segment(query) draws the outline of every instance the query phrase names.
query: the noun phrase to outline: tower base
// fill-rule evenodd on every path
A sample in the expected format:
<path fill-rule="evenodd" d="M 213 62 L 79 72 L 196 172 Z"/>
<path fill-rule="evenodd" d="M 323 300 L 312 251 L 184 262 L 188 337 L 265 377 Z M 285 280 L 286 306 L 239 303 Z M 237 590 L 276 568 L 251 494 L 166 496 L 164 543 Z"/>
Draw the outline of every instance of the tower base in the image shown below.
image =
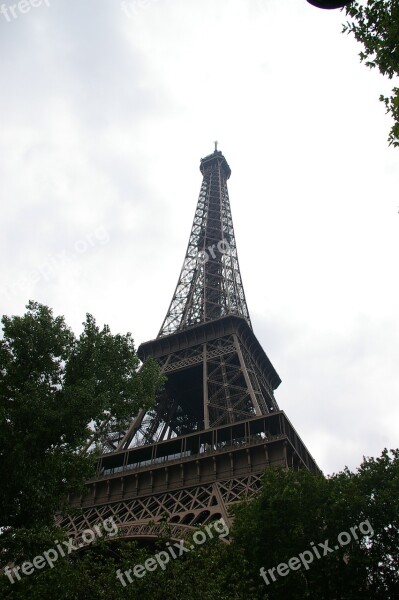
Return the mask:
<path fill-rule="evenodd" d="M 83 510 L 81 515 L 63 519 L 62 525 L 72 537 L 79 537 L 82 531 L 112 516 L 119 529 L 118 537 L 141 539 L 149 539 L 158 537 L 166 521 L 170 524 L 172 537 L 183 537 L 196 527 L 207 522 L 223 517 L 227 525 L 232 524 L 229 510 L 234 503 L 255 496 L 261 485 L 261 477 L 266 468 L 277 466 L 288 468 L 306 468 L 316 473 L 320 472 L 315 462 L 284 413 L 278 412 L 273 414 L 257 417 L 240 422 L 141 447 L 104 455 L 99 459 L 97 476 L 86 483 L 87 493 L 79 498 L 70 498 L 72 505 Z"/>

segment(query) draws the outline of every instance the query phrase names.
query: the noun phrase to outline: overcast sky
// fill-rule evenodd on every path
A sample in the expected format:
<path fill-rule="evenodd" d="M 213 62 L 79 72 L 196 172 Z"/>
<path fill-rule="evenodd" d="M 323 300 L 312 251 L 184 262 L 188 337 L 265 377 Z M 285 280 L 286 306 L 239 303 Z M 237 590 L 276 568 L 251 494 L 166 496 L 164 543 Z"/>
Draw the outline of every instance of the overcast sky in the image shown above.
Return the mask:
<path fill-rule="evenodd" d="M 137 345 L 155 337 L 166 313 L 181 268 L 201 183 L 199 159 L 211 152 L 216 138 L 232 169 L 229 190 L 241 270 L 254 331 L 283 381 L 275 397 L 325 474 L 358 466 L 363 456 L 377 456 L 383 448 L 399 446 L 398 207 L 397 168 L 399 152 L 386 144 L 390 123 L 378 98 L 391 84 L 359 63 L 357 42 L 340 32 L 344 13 L 319 10 L 300 0 L 147 0 L 127 2 L 124 10 L 119 0 L 51 0 L 34 8 L 29 2 L 29 11 L 0 14 L 1 130 L 0 134 L 1 254 L 1 314 L 22 314 L 29 298 L 44 303 L 63 316 L 78 335 L 87 311 L 101 324 L 108 323 L 113 333 L 131 331 Z"/>

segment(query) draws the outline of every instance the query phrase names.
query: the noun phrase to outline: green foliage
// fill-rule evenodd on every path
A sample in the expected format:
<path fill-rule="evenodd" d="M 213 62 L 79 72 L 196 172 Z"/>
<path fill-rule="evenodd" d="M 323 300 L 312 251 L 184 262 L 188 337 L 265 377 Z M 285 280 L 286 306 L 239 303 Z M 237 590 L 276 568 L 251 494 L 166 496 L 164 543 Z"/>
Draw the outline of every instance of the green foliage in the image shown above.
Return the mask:
<path fill-rule="evenodd" d="M 187 600 L 231 600 L 302 600 L 306 598 L 317 600 L 397 600 L 399 590 L 399 450 L 384 451 L 380 457 L 366 459 L 355 473 L 347 469 L 329 478 L 312 474 L 304 469 L 299 471 L 270 468 L 264 473 L 262 490 L 255 499 L 237 506 L 229 545 L 216 536 L 183 556 L 169 561 L 165 570 L 157 569 L 123 587 L 116 575 L 117 568 L 124 572 L 166 548 L 170 533 L 167 522 L 162 537 L 153 545 L 141 547 L 132 542 L 99 540 L 90 548 L 59 559 L 54 568 L 36 572 L 11 585 L 5 574 L 0 576 L 0 597 L 6 600 L 21 600 L 29 597 L 34 600 L 98 600 Z M 308 569 L 293 570 L 266 586 L 259 573 L 261 566 L 267 570 L 289 560 L 327 540 L 332 551 L 323 557 L 323 549 L 319 547 L 321 558 L 313 560 Z M 353 536 L 351 529 L 367 521 L 371 525 L 362 533 L 357 529 L 358 540 Z M 352 534 L 338 549 L 334 547 L 343 531 Z M 36 543 L 37 547 L 53 547 L 44 534 Z"/>
<path fill-rule="evenodd" d="M 159 568 L 152 572 L 147 572 L 143 578 L 137 578 L 132 575 L 133 583 L 129 584 L 125 575 L 126 588 L 116 577 L 117 569 L 121 569 L 122 573 L 153 557 L 155 553 L 166 548 L 166 538 L 156 546 L 140 547 L 132 542 L 111 542 L 108 546 L 103 542 L 97 544 L 88 551 L 72 555 L 59 561 L 53 569 L 47 569 L 25 577 L 11 585 L 6 576 L 0 576 L 0 597 L 5 600 L 23 600 L 27 598 L 34 600 L 75 600 L 171 600 L 215 600 L 246 600 L 253 597 L 255 586 L 251 581 L 245 558 L 238 553 L 232 552 L 229 546 L 218 539 L 208 540 L 193 551 L 170 561 L 164 571 Z"/>
<path fill-rule="evenodd" d="M 326 600 L 397 599 L 399 590 L 399 561 L 398 557 L 399 537 L 399 451 L 384 451 L 378 459 L 365 459 L 357 473 L 346 470 L 328 479 L 314 475 L 304 470 L 299 471 L 278 469 L 270 469 L 265 473 L 261 494 L 251 503 L 240 505 L 236 510 L 236 518 L 233 530 L 234 544 L 244 552 L 252 568 L 252 576 L 254 580 L 262 566 L 268 570 L 312 548 L 311 543 L 317 544 L 329 539 L 329 546 L 335 550 L 323 557 L 323 549 L 319 548 L 322 558 L 313 560 L 308 569 L 291 570 L 285 577 L 277 576 L 277 581 L 265 586 L 270 600 L 278 599 L 297 600 L 304 598 L 322 598 Z M 357 530 L 357 541 L 350 529 L 368 520 L 375 534 L 371 536 L 364 536 Z M 349 543 L 334 549 L 341 532 L 347 532 L 351 538 Z"/>
<path fill-rule="evenodd" d="M 343 31 L 354 35 L 356 40 L 363 45 L 363 49 L 359 54 L 361 61 L 370 68 L 377 68 L 385 76 L 391 79 L 399 75 L 399 4 L 397 0 L 367 0 L 366 4 L 355 1 L 346 7 L 346 15 L 351 18 L 343 27 Z M 393 87 L 390 97 L 380 96 L 380 100 L 385 104 L 387 112 L 391 115 L 394 121 L 388 139 L 390 145 L 399 146 L 399 88 Z"/>
<path fill-rule="evenodd" d="M 168 563 L 166 570 L 157 569 L 123 588 L 115 572 L 131 569 L 165 548 L 171 532 L 166 521 L 162 536 L 154 546 L 140 547 L 133 542 L 99 539 L 88 549 L 78 551 L 57 560 L 52 570 L 48 566 L 11 584 L 7 576 L 0 573 L 0 597 L 6 600 L 54 600 L 178 600 L 247 600 L 301 600 L 305 598 L 329 600 L 396 600 L 399 596 L 399 450 L 384 451 L 379 458 L 366 458 L 355 473 L 347 469 L 329 478 L 302 470 L 269 469 L 264 473 L 262 490 L 254 500 L 237 505 L 230 545 L 214 537 L 192 551 Z M 80 486 L 92 471 L 94 459 L 88 449 L 95 449 L 110 428 L 123 426 L 142 406 L 149 407 L 163 381 L 156 363 L 147 363 L 140 370 L 131 335 L 112 336 L 108 328 L 99 329 L 91 316 L 87 315 L 82 335 L 76 339 L 61 317 L 54 317 L 50 309 L 32 301 L 23 317 L 3 317 L 3 338 L 0 342 L 0 535 L 2 565 L 13 559 L 18 566 L 51 548 L 66 535 L 52 525 L 55 512 L 64 509 L 66 495 Z M 315 544 L 322 556 L 312 561 L 308 569 L 291 570 L 266 586 L 258 570 L 271 569 L 312 548 Z M 369 535 L 353 536 L 353 528 L 367 522 L 370 526 Z M 335 549 L 340 532 L 350 533 L 350 539 Z M 333 551 L 325 555 L 318 545 L 327 541 Z"/>
<path fill-rule="evenodd" d="M 27 598 L 34 600 L 52 600 L 56 598 L 60 600 L 90 600 L 99 599 L 114 600 L 135 597 L 131 595 L 129 588 L 124 588 L 118 584 L 115 574 L 118 567 L 125 569 L 131 568 L 134 564 L 143 562 L 149 554 L 144 550 L 138 548 L 135 543 L 131 542 L 122 543 L 117 546 L 108 546 L 98 541 L 95 546 L 86 551 L 72 554 L 59 560 L 51 570 L 48 566 L 41 571 L 35 571 L 31 576 L 22 576 L 21 581 L 15 581 L 12 585 L 6 576 L 0 577 L 0 597 L 5 600 L 23 600 Z"/>
<path fill-rule="evenodd" d="M 163 380 L 156 364 L 150 361 L 138 372 L 139 363 L 130 334 L 113 336 L 107 326 L 100 330 L 91 315 L 87 315 L 82 335 L 77 339 L 61 317 L 54 317 L 50 308 L 30 301 L 24 316 L 2 317 L 3 337 L 0 341 L 0 524 L 3 529 L 0 541 L 10 549 L 24 535 L 22 530 L 35 530 L 37 536 L 42 527 L 52 527 L 55 512 L 64 509 L 68 493 L 76 491 L 93 471 L 94 456 L 85 450 L 95 447 L 110 427 L 122 425 L 142 407 L 150 407 Z"/>

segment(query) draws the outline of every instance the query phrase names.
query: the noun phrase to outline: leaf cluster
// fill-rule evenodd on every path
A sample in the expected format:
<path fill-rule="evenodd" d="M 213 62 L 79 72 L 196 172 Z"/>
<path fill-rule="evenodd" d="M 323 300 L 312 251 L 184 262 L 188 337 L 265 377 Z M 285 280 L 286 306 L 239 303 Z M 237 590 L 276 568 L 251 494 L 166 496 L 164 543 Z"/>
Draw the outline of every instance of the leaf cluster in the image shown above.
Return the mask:
<path fill-rule="evenodd" d="M 284 578 L 280 576 L 266 588 L 270 600 L 278 599 L 297 600 L 304 598 L 322 598 L 326 600 L 356 600 L 372 598 L 376 600 L 393 600 L 398 597 L 399 589 L 399 450 L 384 450 L 381 457 L 365 459 L 356 473 L 347 469 L 329 478 L 314 475 L 305 470 L 268 469 L 264 475 L 262 491 L 254 501 L 237 506 L 233 532 L 234 544 L 243 550 L 253 569 L 252 577 L 259 576 L 259 570 L 262 566 L 267 570 L 298 556 L 305 551 L 312 550 L 312 544 L 324 543 L 326 539 L 334 551 L 323 557 L 324 551 L 319 547 L 321 559 L 315 557 L 308 570 L 304 568 L 290 572 Z M 350 529 L 367 521 L 371 526 L 374 534 L 363 536 L 357 528 L 357 540 Z M 350 535 L 349 543 L 339 545 L 339 536 L 343 531 Z"/>
<path fill-rule="evenodd" d="M 64 509 L 68 494 L 75 492 L 93 472 L 96 455 L 86 451 L 98 447 L 112 428 L 123 429 L 140 408 L 152 407 L 157 392 L 163 381 L 158 365 L 151 360 L 141 367 L 131 335 L 112 335 L 108 327 L 99 328 L 91 315 L 87 315 L 82 334 L 77 339 L 62 317 L 54 317 L 51 309 L 41 304 L 30 301 L 24 316 L 2 317 L 3 335 L 0 344 L 0 513 L 1 542 L 14 539 L 17 530 L 52 526 L 55 513 Z"/>
<path fill-rule="evenodd" d="M 367 0 L 366 4 L 355 0 L 345 8 L 346 14 L 349 19 L 343 26 L 343 32 L 353 34 L 356 40 L 363 45 L 363 49 L 359 54 L 361 61 L 370 68 L 377 68 L 385 76 L 391 79 L 399 75 L 399 0 Z M 387 112 L 391 115 L 394 121 L 388 139 L 390 145 L 399 146 L 399 88 L 393 87 L 390 97 L 381 95 L 380 100 L 385 104 Z"/>

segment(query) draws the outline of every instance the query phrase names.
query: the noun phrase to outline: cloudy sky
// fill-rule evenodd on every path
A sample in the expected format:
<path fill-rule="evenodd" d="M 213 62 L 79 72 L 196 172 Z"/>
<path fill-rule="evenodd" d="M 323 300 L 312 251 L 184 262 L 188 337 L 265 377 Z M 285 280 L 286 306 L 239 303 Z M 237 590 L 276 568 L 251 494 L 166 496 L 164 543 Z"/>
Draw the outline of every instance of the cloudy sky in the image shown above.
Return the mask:
<path fill-rule="evenodd" d="M 325 473 L 356 467 L 362 458 L 399 445 L 398 215 L 397 170 L 399 151 L 386 145 L 390 122 L 378 98 L 391 84 L 359 63 L 357 42 L 341 33 L 343 14 L 338 11 L 321 11 L 300 0 L 136 0 L 120 4 L 120 0 L 47 0 L 11 14 L 7 0 L 0 18 L 0 104 L 1 284 L 1 314 L 22 314 L 28 299 L 38 300 L 63 315 L 77 334 L 88 311 L 102 324 L 108 322 L 113 333 L 131 331 L 137 344 L 155 337 L 165 316 L 181 267 L 201 182 L 199 159 L 212 151 L 216 138 L 232 169 L 229 189 L 242 275 L 254 331 L 283 381 L 275 397 Z"/>

